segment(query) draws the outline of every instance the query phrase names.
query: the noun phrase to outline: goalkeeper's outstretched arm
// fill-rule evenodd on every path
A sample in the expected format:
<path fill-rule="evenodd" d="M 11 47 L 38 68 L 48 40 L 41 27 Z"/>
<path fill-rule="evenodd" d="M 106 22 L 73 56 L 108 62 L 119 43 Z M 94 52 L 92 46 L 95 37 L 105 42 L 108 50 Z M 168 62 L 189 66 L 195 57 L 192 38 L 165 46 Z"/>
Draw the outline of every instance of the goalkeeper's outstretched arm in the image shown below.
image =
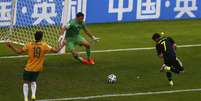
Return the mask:
<path fill-rule="evenodd" d="M 60 35 L 59 39 L 60 43 L 65 40 L 65 34 L 63 34 L 69 30 L 64 26 L 62 26 L 61 29 Z"/>
<path fill-rule="evenodd" d="M 84 28 L 84 33 L 88 35 L 89 37 L 93 39 L 93 35 L 89 32 L 87 28 Z"/>
<path fill-rule="evenodd" d="M 100 38 L 98 38 L 90 33 L 86 27 L 83 29 L 85 34 L 86 34 L 93 40 L 97 42 L 97 40 L 98 42 Z"/>
<path fill-rule="evenodd" d="M 63 35 L 66 30 L 67 32 L 67 28 L 63 27 L 62 26 L 60 35 Z"/>

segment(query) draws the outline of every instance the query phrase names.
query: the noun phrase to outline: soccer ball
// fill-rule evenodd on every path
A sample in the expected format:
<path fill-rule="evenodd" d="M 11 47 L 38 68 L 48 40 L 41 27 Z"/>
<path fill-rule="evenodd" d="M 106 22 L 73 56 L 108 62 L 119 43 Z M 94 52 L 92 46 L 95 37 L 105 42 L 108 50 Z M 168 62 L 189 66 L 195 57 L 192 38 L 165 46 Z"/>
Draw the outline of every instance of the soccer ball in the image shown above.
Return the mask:
<path fill-rule="evenodd" d="M 107 82 L 109 83 L 113 83 L 117 82 L 117 76 L 113 74 L 111 74 L 107 76 Z"/>

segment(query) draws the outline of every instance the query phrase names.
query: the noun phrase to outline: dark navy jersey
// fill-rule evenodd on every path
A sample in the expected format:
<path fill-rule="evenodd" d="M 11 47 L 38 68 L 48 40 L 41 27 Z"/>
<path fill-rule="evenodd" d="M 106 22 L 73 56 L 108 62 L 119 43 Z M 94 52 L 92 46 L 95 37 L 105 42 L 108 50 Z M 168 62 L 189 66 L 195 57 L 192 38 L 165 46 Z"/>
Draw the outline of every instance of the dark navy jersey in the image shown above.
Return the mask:
<path fill-rule="evenodd" d="M 163 54 L 164 59 L 166 60 L 172 58 L 176 58 L 176 55 L 175 50 L 173 46 L 175 43 L 175 42 L 172 38 L 168 37 L 162 37 L 158 43 L 157 42 L 156 47 L 157 53 L 158 55 Z"/>

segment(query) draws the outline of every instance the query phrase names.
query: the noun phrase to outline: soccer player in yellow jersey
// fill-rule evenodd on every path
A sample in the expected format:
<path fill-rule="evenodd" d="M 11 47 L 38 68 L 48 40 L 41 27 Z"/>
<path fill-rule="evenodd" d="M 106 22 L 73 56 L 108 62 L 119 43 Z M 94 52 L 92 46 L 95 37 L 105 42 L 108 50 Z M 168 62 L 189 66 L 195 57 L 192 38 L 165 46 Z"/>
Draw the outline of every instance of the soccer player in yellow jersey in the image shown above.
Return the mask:
<path fill-rule="evenodd" d="M 24 101 L 28 101 L 29 84 L 31 87 L 32 95 L 31 97 L 32 101 L 35 101 L 36 97 L 36 87 L 37 89 L 36 81 L 39 74 L 39 73 L 43 71 L 43 66 L 46 52 L 47 53 L 52 52 L 56 53 L 60 51 L 61 47 L 62 49 L 65 43 L 63 43 L 63 45 L 56 49 L 54 48 L 50 48 L 45 42 L 41 42 L 43 37 L 43 32 L 37 31 L 35 34 L 35 42 L 31 42 L 27 44 L 22 48 L 18 48 L 13 46 L 11 43 L 7 43 L 7 46 L 13 50 L 15 52 L 19 54 L 27 52 L 28 56 L 28 61 L 24 70 L 23 77 L 24 82 L 23 87 Z"/>

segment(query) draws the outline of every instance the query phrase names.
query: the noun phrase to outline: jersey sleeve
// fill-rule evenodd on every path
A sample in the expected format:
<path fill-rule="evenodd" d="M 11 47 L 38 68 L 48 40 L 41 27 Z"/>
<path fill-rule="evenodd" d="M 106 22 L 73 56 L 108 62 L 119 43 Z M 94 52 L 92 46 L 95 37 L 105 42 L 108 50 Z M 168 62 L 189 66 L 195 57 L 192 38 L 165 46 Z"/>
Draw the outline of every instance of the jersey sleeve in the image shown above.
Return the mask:
<path fill-rule="evenodd" d="M 156 47 L 157 55 L 161 55 L 162 51 L 162 48 L 160 44 L 157 44 Z"/>
<path fill-rule="evenodd" d="M 69 24 L 68 22 L 67 25 L 63 26 L 67 29 L 69 29 L 71 26 L 70 22 Z"/>
<path fill-rule="evenodd" d="M 69 21 L 64 27 L 67 29 L 69 29 L 74 25 L 72 21 Z"/>
<path fill-rule="evenodd" d="M 31 43 L 24 45 L 22 49 L 22 51 L 26 52 L 26 50 L 27 52 L 30 44 Z"/>
<path fill-rule="evenodd" d="M 174 44 L 175 42 L 171 37 L 167 37 L 167 38 L 170 42 Z"/>
<path fill-rule="evenodd" d="M 85 30 L 86 30 L 86 25 L 83 21 L 82 25 L 82 29 Z"/>
<path fill-rule="evenodd" d="M 43 45 L 45 52 L 50 52 L 54 49 L 47 44 L 47 43 L 44 43 L 44 47 Z"/>

